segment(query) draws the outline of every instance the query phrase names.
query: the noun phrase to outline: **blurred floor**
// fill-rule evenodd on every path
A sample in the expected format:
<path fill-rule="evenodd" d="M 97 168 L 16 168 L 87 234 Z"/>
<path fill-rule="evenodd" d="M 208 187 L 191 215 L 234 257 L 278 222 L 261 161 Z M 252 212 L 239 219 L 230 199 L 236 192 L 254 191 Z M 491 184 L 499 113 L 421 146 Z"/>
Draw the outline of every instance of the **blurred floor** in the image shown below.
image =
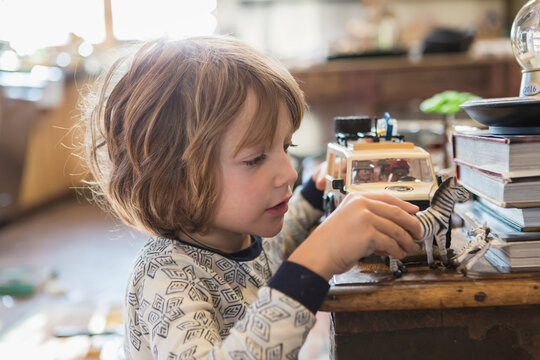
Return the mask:
<path fill-rule="evenodd" d="M 61 327 L 70 327 L 69 331 L 87 330 L 91 317 L 104 309 L 116 308 L 116 313 L 121 313 L 125 279 L 132 261 L 147 237 L 119 224 L 81 196 L 77 198 L 66 198 L 35 210 L 0 228 L 0 269 L 19 268 L 31 271 L 31 281 L 37 285 L 34 295 L 22 298 L 18 297 L 0 296 L 0 358 L 13 359 L 67 359 L 82 358 L 79 354 L 89 354 L 90 337 L 71 337 L 67 340 L 55 338 L 53 334 Z M 117 335 L 112 339 L 108 339 L 110 344 L 119 344 L 121 336 Z"/>
<path fill-rule="evenodd" d="M 40 312 L 55 313 L 56 318 L 68 322 L 73 322 L 77 312 L 81 312 L 85 309 L 96 309 L 104 306 L 121 306 L 123 299 L 126 278 L 132 261 L 138 251 L 147 239 L 147 235 L 141 234 L 124 226 L 95 206 L 89 204 L 83 197 L 65 199 L 37 210 L 11 223 L 0 228 L 0 269 L 15 267 L 22 267 L 30 269 L 35 273 L 37 278 L 53 273 L 57 276 L 52 287 L 50 282 L 39 288 L 34 295 L 22 299 L 3 296 L 0 302 L 0 346 L 9 334 Z M 313 360 L 324 360 L 329 358 L 329 314 L 320 312 L 317 317 L 318 321 L 300 354 L 300 359 Z"/>

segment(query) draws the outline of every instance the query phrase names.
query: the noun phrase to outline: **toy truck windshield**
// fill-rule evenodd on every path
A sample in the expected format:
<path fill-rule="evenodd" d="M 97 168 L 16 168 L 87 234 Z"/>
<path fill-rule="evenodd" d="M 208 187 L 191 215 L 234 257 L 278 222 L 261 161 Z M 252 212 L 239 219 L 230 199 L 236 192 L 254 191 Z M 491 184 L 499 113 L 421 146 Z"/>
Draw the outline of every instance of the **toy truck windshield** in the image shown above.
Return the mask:
<path fill-rule="evenodd" d="M 361 160 L 353 160 L 351 165 L 350 182 L 353 185 L 358 185 L 366 183 L 393 182 L 422 182 L 429 183 L 433 182 L 431 167 L 428 159 L 424 158 L 381 158 L 383 159 Z"/>

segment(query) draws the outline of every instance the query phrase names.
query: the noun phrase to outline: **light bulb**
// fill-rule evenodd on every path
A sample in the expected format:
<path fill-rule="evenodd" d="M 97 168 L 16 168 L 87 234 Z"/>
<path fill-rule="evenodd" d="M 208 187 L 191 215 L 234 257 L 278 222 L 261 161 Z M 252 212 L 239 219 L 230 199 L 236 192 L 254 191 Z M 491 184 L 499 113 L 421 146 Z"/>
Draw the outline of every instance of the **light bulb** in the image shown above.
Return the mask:
<path fill-rule="evenodd" d="M 511 44 L 515 56 L 522 69 L 522 80 L 520 90 L 520 96 L 532 96 L 540 93 L 540 0 L 529 0 L 518 12 L 513 22 L 510 36 Z"/>

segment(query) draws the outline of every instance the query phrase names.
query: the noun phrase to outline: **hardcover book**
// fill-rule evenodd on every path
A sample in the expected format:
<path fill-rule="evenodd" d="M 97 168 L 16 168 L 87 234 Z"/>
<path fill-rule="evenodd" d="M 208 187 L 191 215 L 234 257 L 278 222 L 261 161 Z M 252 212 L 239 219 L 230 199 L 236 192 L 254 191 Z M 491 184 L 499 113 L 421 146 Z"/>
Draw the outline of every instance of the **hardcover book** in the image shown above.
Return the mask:
<path fill-rule="evenodd" d="M 492 135 L 486 130 L 479 130 L 468 132 L 455 132 L 453 135 L 453 151 L 455 159 L 480 168 L 487 171 L 495 172 L 507 178 L 522 177 L 540 176 L 540 135 Z"/>
<path fill-rule="evenodd" d="M 521 208 L 530 207 L 540 207 L 540 176 L 514 177 L 508 177 L 508 173 L 504 174 L 486 170 L 484 168 L 456 159 L 456 173 L 459 182 L 470 191 L 475 194 L 486 199 L 500 207 L 517 207 Z M 538 170 L 540 173 L 540 165 Z"/>
<path fill-rule="evenodd" d="M 535 244 L 535 250 L 525 250 L 525 255 L 514 255 L 521 250 L 516 249 L 524 243 L 514 243 L 507 248 L 496 248 L 492 247 L 487 251 L 485 256 L 488 261 L 501 272 L 505 273 L 508 272 L 535 271 L 540 270 L 540 257 L 538 254 L 540 250 L 539 244 Z"/>
<path fill-rule="evenodd" d="M 507 208 L 501 207 L 482 197 L 477 197 L 478 205 L 486 211 L 519 231 L 540 231 L 540 207 L 522 208 Z"/>

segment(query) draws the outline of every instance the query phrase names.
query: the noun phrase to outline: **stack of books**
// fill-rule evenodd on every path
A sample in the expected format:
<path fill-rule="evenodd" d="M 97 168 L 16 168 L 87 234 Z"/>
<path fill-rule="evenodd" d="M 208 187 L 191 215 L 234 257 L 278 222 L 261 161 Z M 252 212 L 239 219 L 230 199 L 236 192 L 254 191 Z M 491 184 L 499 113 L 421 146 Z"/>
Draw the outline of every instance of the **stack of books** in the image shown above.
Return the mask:
<path fill-rule="evenodd" d="M 471 132 L 454 132 L 453 137 L 453 149 L 458 181 L 476 196 L 468 203 L 456 205 L 456 212 L 464 221 L 466 227 L 476 228 L 486 222 L 501 241 L 506 242 L 505 246 L 498 248 L 491 247 L 485 258 L 501 271 L 508 272 L 531 270 L 540 270 L 540 135 L 493 135 L 484 129 Z"/>

